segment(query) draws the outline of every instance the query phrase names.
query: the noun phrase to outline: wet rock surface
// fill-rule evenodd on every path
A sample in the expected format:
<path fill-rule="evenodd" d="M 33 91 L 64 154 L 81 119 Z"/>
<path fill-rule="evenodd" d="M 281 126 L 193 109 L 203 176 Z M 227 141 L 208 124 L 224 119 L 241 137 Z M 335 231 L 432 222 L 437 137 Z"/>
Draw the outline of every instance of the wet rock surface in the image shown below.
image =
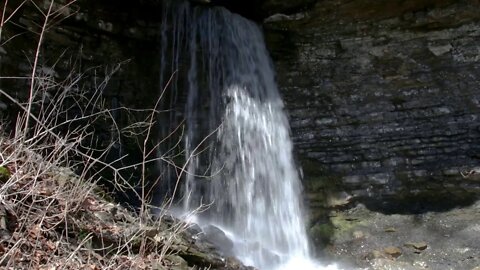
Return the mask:
<path fill-rule="evenodd" d="M 343 211 L 337 211 L 330 213 L 331 228 L 332 236 L 330 244 L 326 246 L 326 256 L 343 263 L 346 269 L 410 269 L 414 270 L 427 269 L 474 269 L 480 265 L 480 202 L 467 207 L 453 209 L 442 212 L 428 212 L 416 215 L 387 214 L 371 211 L 362 205 Z"/>
<path fill-rule="evenodd" d="M 345 192 L 352 197 L 349 201 L 361 201 L 370 208 L 384 211 L 408 209 L 403 212 L 421 212 L 424 208 L 449 207 L 470 203 L 480 195 L 480 184 L 472 177 L 464 177 L 465 173 L 478 166 L 480 149 L 477 143 L 480 138 L 480 92 L 478 88 L 480 81 L 480 13 L 472 11 L 480 9 L 479 1 L 353 1 L 333 0 L 319 2 L 301 16 L 268 20 L 265 26 L 267 39 L 277 70 L 277 78 L 289 112 L 294 139 L 305 175 L 305 185 L 309 198 L 308 203 L 313 212 L 329 205 L 329 195 Z"/>
<path fill-rule="evenodd" d="M 210 243 L 217 247 L 219 251 L 223 254 L 230 256 L 234 255 L 233 251 L 234 245 L 233 241 L 219 228 L 213 225 L 208 225 L 201 231 L 199 235 L 199 239 Z"/>

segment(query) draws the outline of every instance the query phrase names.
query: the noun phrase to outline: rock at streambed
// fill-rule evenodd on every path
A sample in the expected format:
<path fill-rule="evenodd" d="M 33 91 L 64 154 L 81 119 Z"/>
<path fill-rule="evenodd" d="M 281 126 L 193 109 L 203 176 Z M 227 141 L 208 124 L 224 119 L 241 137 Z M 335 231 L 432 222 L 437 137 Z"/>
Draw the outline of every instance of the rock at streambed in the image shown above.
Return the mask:
<path fill-rule="evenodd" d="M 155 259 L 150 262 L 149 267 L 158 264 L 160 269 L 180 270 L 205 268 L 212 269 L 243 270 L 254 269 L 245 266 L 238 260 L 220 252 L 219 248 L 212 244 L 199 238 L 199 226 L 186 223 L 169 215 L 148 219 L 141 223 L 139 218 L 120 205 L 106 201 L 96 194 L 91 194 L 84 199 L 79 210 L 76 214 L 69 217 L 69 222 L 79 234 L 88 235 L 92 247 L 100 253 L 110 254 L 125 253 L 124 246 L 129 245 L 129 252 L 138 253 L 142 250 L 148 254 L 166 254 L 162 260 Z M 221 238 L 219 232 L 212 228 L 208 231 L 212 234 L 216 233 L 218 242 Z M 64 184 L 73 181 L 68 177 L 63 181 L 58 181 Z M 71 175 L 58 173 L 54 175 Z M 223 244 L 227 246 L 228 242 Z"/>
<path fill-rule="evenodd" d="M 480 266 L 480 201 L 467 207 L 413 215 L 383 213 L 372 210 L 360 204 L 350 209 L 335 212 L 330 218 L 333 230 L 329 232 L 329 246 L 325 251 L 337 261 L 353 264 L 352 269 L 382 270 L 387 269 L 417 270 L 426 269 L 463 269 L 472 270 Z M 358 237 L 364 234 L 368 237 Z"/>
<path fill-rule="evenodd" d="M 409 242 L 405 243 L 406 248 L 407 247 L 410 247 L 420 251 L 424 251 L 423 250 L 427 249 L 428 245 L 426 242 Z"/>
<path fill-rule="evenodd" d="M 391 246 L 392 247 L 387 247 L 383 250 L 385 254 L 394 258 L 397 258 L 401 256 L 402 254 L 402 253 L 401 249 L 397 247 Z"/>
<path fill-rule="evenodd" d="M 239 260 L 233 257 L 233 243 L 220 228 L 212 225 L 209 225 L 202 230 L 197 224 L 190 224 L 187 229 L 182 232 L 180 237 L 175 240 L 170 249 L 172 254 L 175 254 L 185 260 L 189 267 L 196 267 L 212 269 L 246 270 L 254 270 L 255 268 L 243 265 Z M 170 217 L 168 223 L 172 226 L 180 221 Z"/>

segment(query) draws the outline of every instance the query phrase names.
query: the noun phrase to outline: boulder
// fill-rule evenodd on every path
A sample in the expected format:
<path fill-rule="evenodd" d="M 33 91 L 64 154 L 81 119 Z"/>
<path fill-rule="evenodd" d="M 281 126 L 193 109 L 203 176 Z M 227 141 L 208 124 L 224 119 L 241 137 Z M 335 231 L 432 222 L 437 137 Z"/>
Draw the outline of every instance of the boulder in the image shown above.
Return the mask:
<path fill-rule="evenodd" d="M 200 235 L 200 239 L 211 243 L 219 249 L 221 253 L 227 256 L 234 256 L 233 252 L 234 244 L 232 240 L 226 235 L 224 231 L 217 227 L 213 225 L 207 225 L 203 230 L 203 231 Z"/>

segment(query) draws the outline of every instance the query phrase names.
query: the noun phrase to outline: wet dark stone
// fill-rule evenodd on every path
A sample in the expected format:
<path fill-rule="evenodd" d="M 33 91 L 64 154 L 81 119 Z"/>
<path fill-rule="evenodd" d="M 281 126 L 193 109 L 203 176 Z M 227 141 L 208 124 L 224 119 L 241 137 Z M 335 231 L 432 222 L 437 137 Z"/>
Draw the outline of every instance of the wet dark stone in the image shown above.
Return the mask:
<path fill-rule="evenodd" d="M 211 243 L 217 247 L 222 253 L 223 254 L 227 256 L 232 256 L 234 255 L 233 250 L 234 245 L 232 240 L 226 235 L 224 231 L 217 227 L 213 225 L 208 225 L 203 229 L 203 233 L 200 235 L 200 239 L 204 241 L 207 241 Z"/>
<path fill-rule="evenodd" d="M 355 200 L 373 206 L 385 205 L 385 211 L 415 212 L 470 203 L 479 196 L 478 182 L 463 177 L 460 172 L 468 170 L 479 165 L 478 150 L 480 118 L 480 73 L 478 52 L 480 48 L 480 13 L 471 11 L 480 8 L 479 1 L 356 1 L 333 0 L 319 2 L 300 19 L 291 18 L 265 23 L 267 43 L 275 63 L 279 85 L 284 97 L 292 125 L 293 137 L 305 176 L 306 192 L 318 197 L 319 191 L 313 188 L 320 177 L 330 179 L 323 191 L 327 194 L 346 190 Z M 448 205 L 440 203 L 449 197 L 455 195 Z M 310 199 L 310 208 L 318 209 L 318 204 Z M 289 52 L 285 54 L 284 43 L 287 39 Z"/>

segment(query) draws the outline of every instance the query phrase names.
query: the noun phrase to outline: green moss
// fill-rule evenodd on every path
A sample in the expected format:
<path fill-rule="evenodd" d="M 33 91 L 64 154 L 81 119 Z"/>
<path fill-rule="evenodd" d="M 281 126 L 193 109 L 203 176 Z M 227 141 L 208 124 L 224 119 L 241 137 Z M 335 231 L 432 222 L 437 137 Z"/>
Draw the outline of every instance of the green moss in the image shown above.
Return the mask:
<path fill-rule="evenodd" d="M 311 159 L 307 158 L 303 158 L 300 160 L 301 166 L 305 174 L 318 175 L 322 175 L 326 173 L 327 169 L 326 167 L 319 164 L 318 161 Z"/>
<path fill-rule="evenodd" d="M 340 232 L 344 232 L 349 231 L 356 227 L 358 221 L 354 220 L 348 220 L 341 216 L 335 216 L 337 217 L 332 217 L 331 220 L 335 228 Z"/>
<path fill-rule="evenodd" d="M 7 180 L 11 177 L 11 173 L 10 172 L 6 167 L 0 166 L 0 182 L 4 182 L 9 181 Z"/>
<path fill-rule="evenodd" d="M 338 183 L 339 178 L 329 174 L 327 168 L 323 166 L 316 161 L 309 159 L 302 159 L 300 163 L 304 173 L 304 184 L 306 188 L 310 191 L 320 191 L 329 188 Z"/>
<path fill-rule="evenodd" d="M 321 224 L 317 224 L 313 226 L 310 230 L 310 234 L 315 241 L 318 242 L 329 242 L 329 240 L 333 237 L 335 230 L 333 229 L 335 229 L 333 225 L 329 223 L 323 223 Z"/>
<path fill-rule="evenodd" d="M 330 181 L 331 180 L 327 177 L 317 176 L 319 177 L 311 177 L 305 178 L 305 185 L 309 190 L 314 191 L 318 191 L 323 190 L 328 187 Z"/>
<path fill-rule="evenodd" d="M 90 236 L 90 232 L 86 230 L 83 229 L 79 231 L 78 234 L 78 240 L 81 241 L 85 240 L 86 238 Z"/>
<path fill-rule="evenodd" d="M 335 239 L 347 239 L 351 238 L 352 233 L 362 227 L 368 227 L 369 220 L 368 216 L 359 217 L 355 218 L 346 217 L 342 214 L 338 213 L 338 215 L 330 218 L 332 224 L 335 229 Z"/>

